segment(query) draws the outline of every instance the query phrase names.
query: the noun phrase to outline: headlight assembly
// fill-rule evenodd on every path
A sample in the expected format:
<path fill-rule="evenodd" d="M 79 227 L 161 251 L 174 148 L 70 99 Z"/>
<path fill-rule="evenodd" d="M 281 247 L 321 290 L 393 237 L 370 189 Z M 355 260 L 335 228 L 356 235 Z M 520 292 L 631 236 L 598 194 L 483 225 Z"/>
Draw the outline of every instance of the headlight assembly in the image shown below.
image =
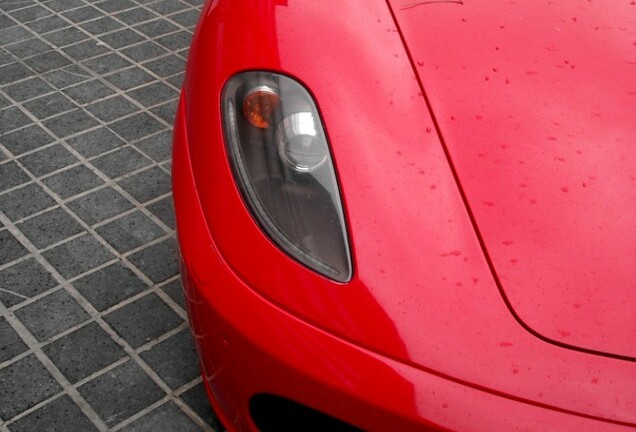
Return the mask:
<path fill-rule="evenodd" d="M 222 108 L 224 132 L 236 181 L 249 208 L 261 227 L 280 248 L 304 265 L 338 282 L 348 282 L 352 277 L 352 268 L 346 226 L 336 178 L 327 138 L 316 106 L 311 96 L 304 87 L 292 79 L 278 74 L 262 72 L 244 72 L 233 77 L 227 82 L 222 95 Z"/>

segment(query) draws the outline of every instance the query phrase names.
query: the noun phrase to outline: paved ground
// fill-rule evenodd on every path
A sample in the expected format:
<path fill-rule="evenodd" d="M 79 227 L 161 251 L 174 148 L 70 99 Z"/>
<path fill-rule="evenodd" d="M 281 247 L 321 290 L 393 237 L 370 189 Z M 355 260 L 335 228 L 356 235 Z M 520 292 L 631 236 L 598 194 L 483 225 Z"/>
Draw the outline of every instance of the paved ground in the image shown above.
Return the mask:
<path fill-rule="evenodd" d="M 219 429 L 204 395 L 180 291 L 170 185 L 170 135 L 187 49 L 202 0 L 0 0 L 0 432 L 121 430 L 128 431 L 190 431 Z"/>

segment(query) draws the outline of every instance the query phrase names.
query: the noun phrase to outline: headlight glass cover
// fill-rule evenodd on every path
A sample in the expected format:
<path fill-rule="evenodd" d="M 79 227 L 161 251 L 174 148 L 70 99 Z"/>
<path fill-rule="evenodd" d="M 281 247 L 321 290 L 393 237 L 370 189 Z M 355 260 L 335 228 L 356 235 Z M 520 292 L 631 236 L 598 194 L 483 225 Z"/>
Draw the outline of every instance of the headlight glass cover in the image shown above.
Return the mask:
<path fill-rule="evenodd" d="M 326 134 L 315 103 L 307 90 L 296 81 L 283 75 L 266 72 L 245 72 L 236 75 L 227 82 L 222 93 L 222 111 L 225 139 L 235 178 L 247 205 L 260 226 L 277 245 L 299 262 L 325 276 L 339 282 L 348 282 L 353 274 L 345 220 L 333 163 Z"/>

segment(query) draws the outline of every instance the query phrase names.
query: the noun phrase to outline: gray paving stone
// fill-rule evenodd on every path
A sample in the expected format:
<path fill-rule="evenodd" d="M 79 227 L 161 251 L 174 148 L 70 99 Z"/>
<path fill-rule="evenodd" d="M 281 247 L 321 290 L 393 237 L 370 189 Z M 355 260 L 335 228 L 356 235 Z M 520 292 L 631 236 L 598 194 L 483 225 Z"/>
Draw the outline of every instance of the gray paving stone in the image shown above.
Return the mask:
<path fill-rule="evenodd" d="M 121 187 L 129 193 L 137 200 L 142 203 L 146 202 L 165 194 L 171 191 L 171 177 L 158 167 L 152 167 L 141 172 L 126 178 L 118 182 Z"/>
<path fill-rule="evenodd" d="M 108 51 L 108 49 L 102 45 L 100 45 L 95 40 L 89 39 L 63 48 L 63 51 L 74 59 L 77 60 L 82 60 L 91 58 L 99 55 L 104 53 Z"/>
<path fill-rule="evenodd" d="M 67 95 L 81 105 L 84 105 L 106 97 L 114 93 L 114 91 L 106 85 L 96 80 L 91 80 L 66 89 L 64 91 Z"/>
<path fill-rule="evenodd" d="M 59 385 L 34 355 L 29 355 L 10 365 L 4 368 L 0 369 L 0 386 L 3 396 L 0 400 L 0 417 L 5 421 L 10 419 L 42 401 L 52 396 L 61 390 Z"/>
<path fill-rule="evenodd" d="M 98 35 L 119 29 L 124 25 L 114 19 L 107 16 L 102 16 L 95 20 L 89 21 L 84 23 L 80 25 L 84 30 L 94 35 Z"/>
<path fill-rule="evenodd" d="M 68 22 L 55 15 L 53 15 L 27 23 L 26 25 L 39 34 L 43 34 L 62 28 L 69 26 Z"/>
<path fill-rule="evenodd" d="M 29 330 L 39 341 L 44 341 L 64 331 L 89 319 L 90 317 L 86 311 L 73 299 L 65 289 L 60 289 L 42 298 L 15 311 L 16 316 Z"/>
<path fill-rule="evenodd" d="M 31 38 L 31 33 L 25 29 L 21 27 L 12 27 L 7 29 L 0 31 L 0 38 L 3 42 L 3 46 L 4 46 Z"/>
<path fill-rule="evenodd" d="M 142 168 L 151 164 L 151 160 L 144 156 L 135 149 L 131 147 L 125 147 L 97 158 L 92 161 L 93 165 L 105 174 L 111 178 L 114 179 L 128 173 Z"/>
<path fill-rule="evenodd" d="M 68 87 L 88 80 L 92 78 L 87 72 L 75 65 L 72 65 L 65 68 L 46 73 L 43 77 L 57 89 L 63 89 Z"/>
<path fill-rule="evenodd" d="M 134 27 L 135 30 L 145 35 L 150 38 L 156 37 L 177 31 L 179 28 L 168 20 L 161 18 L 159 18 L 154 20 L 140 24 Z"/>
<path fill-rule="evenodd" d="M 173 401 L 162 405 L 129 425 L 122 430 L 124 432 L 152 432 L 160 430 L 170 430 L 186 432 L 200 432 L 201 430 L 198 425 L 191 420 Z"/>
<path fill-rule="evenodd" d="M 126 10 L 138 6 L 130 0 L 106 0 L 94 4 L 101 9 L 107 12 L 112 13 L 119 11 Z"/>
<path fill-rule="evenodd" d="M 217 431 L 223 431 L 224 427 L 223 426 L 212 409 L 205 390 L 203 383 L 200 383 L 183 393 L 180 397 L 186 404 L 196 412 L 198 416 Z"/>
<path fill-rule="evenodd" d="M 38 248 L 44 248 L 56 243 L 64 240 L 83 231 L 83 227 L 62 208 L 59 207 L 45 212 L 17 224 L 17 228 Z"/>
<path fill-rule="evenodd" d="M 102 13 L 96 9 L 90 6 L 82 7 L 61 13 L 64 17 L 76 23 L 81 23 L 93 19 L 97 18 L 102 16 Z"/>
<path fill-rule="evenodd" d="M 128 95 L 147 107 L 153 106 L 167 101 L 174 100 L 178 97 L 178 93 L 173 89 L 165 84 L 160 82 L 156 82 L 136 89 L 128 92 Z"/>
<path fill-rule="evenodd" d="M 68 207 L 85 222 L 90 225 L 100 222 L 105 219 L 112 217 L 125 211 L 133 208 L 133 204 L 119 193 L 110 187 L 106 187 L 90 193 L 74 200 L 68 203 Z"/>
<path fill-rule="evenodd" d="M 23 61 L 38 73 L 43 73 L 58 69 L 68 65 L 72 62 L 59 53 L 54 51 L 50 51 L 42 54 L 29 58 Z"/>
<path fill-rule="evenodd" d="M 162 15 L 166 15 L 172 13 L 184 10 L 189 8 L 189 6 L 177 0 L 162 0 L 149 4 L 147 7 L 157 12 Z"/>
<path fill-rule="evenodd" d="M 58 93 L 53 93 L 37 98 L 25 103 L 24 107 L 30 111 L 34 116 L 41 120 L 77 108 L 77 106 L 69 99 L 62 94 Z"/>
<path fill-rule="evenodd" d="M 48 16 L 52 14 L 49 10 L 39 5 L 33 5 L 33 6 L 16 10 L 11 12 L 10 15 L 22 23 L 25 23 L 31 21 Z"/>
<path fill-rule="evenodd" d="M 177 244 L 174 239 L 168 239 L 141 250 L 128 257 L 130 261 L 155 283 L 162 282 L 179 273 Z"/>
<path fill-rule="evenodd" d="M 23 0 L 25 1 L 13 2 L 1 2 L 0 5 L 0 10 L 6 11 L 10 11 L 16 9 L 22 8 L 28 6 L 34 2 L 31 0 Z"/>
<path fill-rule="evenodd" d="M 115 263 L 81 278 L 73 283 L 76 289 L 100 312 L 105 310 L 145 290 L 149 287 L 131 270 L 119 261 Z"/>
<path fill-rule="evenodd" d="M 97 233 L 101 236 L 116 250 L 120 253 L 124 253 L 141 246 L 158 238 L 166 234 L 163 230 L 159 227 L 149 218 L 139 211 L 136 211 L 113 221 L 96 229 Z"/>
<path fill-rule="evenodd" d="M 1 47 L 0 48 L 0 66 L 2 66 L 6 65 L 15 61 L 14 57 L 12 56 Z M 1 19 L 3 17 L 1 16 L 0 16 Z M 0 23 L 1 25 L 1 21 L 0 19 Z"/>
<path fill-rule="evenodd" d="M 83 64 L 95 72 L 101 75 L 113 72 L 131 66 L 131 63 L 118 54 L 110 52 L 108 54 L 85 61 Z"/>
<path fill-rule="evenodd" d="M 170 52 L 165 48 L 151 41 L 146 41 L 146 42 L 136 45 L 127 48 L 121 51 L 125 55 L 137 62 L 141 62 L 156 58 L 165 55 Z"/>
<path fill-rule="evenodd" d="M 2 363 L 13 358 L 18 355 L 28 350 L 27 346 L 18 335 L 4 317 L 0 317 L 0 363 Z"/>
<path fill-rule="evenodd" d="M 28 175 L 22 171 L 20 167 L 13 161 L 9 161 L 4 163 L 0 164 L 0 193 L 8 189 L 16 187 L 29 181 L 30 179 Z"/>
<path fill-rule="evenodd" d="M 74 27 L 70 27 L 61 29 L 41 36 L 51 44 L 59 48 L 67 46 L 86 39 L 89 37 L 85 33 Z"/>
<path fill-rule="evenodd" d="M 11 97 L 19 102 L 49 93 L 54 90 L 51 86 L 39 77 L 34 77 L 16 84 L 11 85 L 4 88 L 4 92 Z"/>
<path fill-rule="evenodd" d="M 55 287 L 57 283 L 51 274 L 39 263 L 33 258 L 29 258 L 0 271 L 0 286 L 5 290 L 0 290 L 0 301 L 7 307 L 11 307 L 21 303 L 28 299 Z"/>
<path fill-rule="evenodd" d="M 5 49 L 10 52 L 17 57 L 21 59 L 36 55 L 41 54 L 50 50 L 51 48 L 48 44 L 35 38 L 30 39 L 7 46 Z"/>
<path fill-rule="evenodd" d="M 183 27 L 190 28 L 194 27 L 197 23 L 199 18 L 200 13 L 196 10 L 186 10 L 186 11 L 171 15 L 169 20 L 171 20 L 183 26 Z"/>
<path fill-rule="evenodd" d="M 115 258 L 110 252 L 91 235 L 86 234 L 43 252 L 43 255 L 63 277 L 68 279 L 86 272 Z"/>
<path fill-rule="evenodd" d="M 188 47 L 181 49 L 176 49 L 174 50 L 175 54 L 179 56 L 185 60 L 187 60 L 189 55 L 189 51 L 190 47 L 188 45 Z"/>
<path fill-rule="evenodd" d="M 144 8 L 138 7 L 118 13 L 114 16 L 121 21 L 129 25 L 132 25 L 151 20 L 157 17 L 158 15 Z"/>
<path fill-rule="evenodd" d="M 53 142 L 54 138 L 38 125 L 34 124 L 29 126 L 4 135 L 0 136 L 0 144 L 1 144 L 14 155 L 17 156 L 23 153 L 34 150 L 38 148 Z"/>
<path fill-rule="evenodd" d="M 2 229 L 0 232 L 0 265 L 3 265 L 15 260 L 24 256 L 28 253 L 26 249 L 8 230 Z"/>
<path fill-rule="evenodd" d="M 46 6 L 57 12 L 62 12 L 68 10 L 77 8 L 86 5 L 80 0 L 52 0 L 48 2 L 47 1 Z"/>
<path fill-rule="evenodd" d="M 117 87 L 122 90 L 128 90 L 151 82 L 155 79 L 150 74 L 136 67 L 125 69 L 106 76 L 105 79 L 107 80 Z"/>
<path fill-rule="evenodd" d="M 28 185 L 4 194 L 0 196 L 0 210 L 10 219 L 14 221 L 21 219 L 53 206 L 56 204 L 55 202 L 41 187 L 34 183 Z"/>
<path fill-rule="evenodd" d="M 133 347 L 136 348 L 162 335 L 180 325 L 183 321 L 178 315 L 155 294 L 151 293 L 131 303 L 104 316 L 105 321 L 125 340 Z"/>
<path fill-rule="evenodd" d="M 167 123 L 173 123 L 176 116 L 178 101 L 176 98 L 171 101 L 161 105 L 151 108 L 150 111 L 158 117 L 165 121 Z"/>
<path fill-rule="evenodd" d="M 0 30 L 4 30 L 4 29 L 12 27 L 16 25 L 14 21 L 12 21 L 9 17 L 4 15 L 0 15 Z"/>
<path fill-rule="evenodd" d="M 21 111 L 18 107 L 8 107 L 0 111 L 0 134 L 2 135 L 6 133 L 31 123 L 31 121 L 26 114 Z"/>
<path fill-rule="evenodd" d="M 174 55 L 171 55 L 164 57 L 144 63 L 143 66 L 152 71 L 156 74 L 161 77 L 165 77 L 173 75 L 182 72 L 185 68 L 185 61 L 182 59 Z"/>
<path fill-rule="evenodd" d="M 8 264 L 8 263 L 24 256 L 28 253 L 26 249 L 7 229 L 2 229 L 0 232 L 0 265 Z"/>
<path fill-rule="evenodd" d="M 134 146 L 157 162 L 162 162 L 170 159 L 172 152 L 172 131 L 165 131 L 161 133 L 145 139 L 134 144 Z"/>
<path fill-rule="evenodd" d="M 183 49 L 187 49 L 190 44 L 192 36 L 189 32 L 185 31 L 179 31 L 179 32 L 160 37 L 155 39 L 156 42 L 168 49 L 172 51 L 177 51 Z"/>
<path fill-rule="evenodd" d="M 9 428 L 11 432 L 34 432 L 38 431 L 55 432 L 90 432 L 99 430 L 86 416 L 72 400 L 69 396 L 65 395 L 56 399 L 24 417 L 11 424 Z"/>
<path fill-rule="evenodd" d="M 187 310 L 181 281 L 180 277 L 162 286 L 161 289 L 176 303 L 184 310 Z"/>
<path fill-rule="evenodd" d="M 26 67 L 19 63 L 11 63 L 0 66 L 0 86 L 5 85 L 19 81 L 28 77 L 31 75 L 31 71 Z"/>
<path fill-rule="evenodd" d="M 95 373 L 127 355 L 124 351 L 96 322 L 92 322 L 63 337 L 58 339 L 43 347 L 44 352 L 71 383 L 75 383 Z"/>
<path fill-rule="evenodd" d="M 153 203 L 148 205 L 147 208 L 160 220 L 170 228 L 175 229 L 176 224 L 174 210 L 174 206 L 172 196 L 169 196 Z"/>
<path fill-rule="evenodd" d="M 7 99 L 1 93 L 0 96 L 0 109 L 5 108 L 11 105 L 11 102 Z"/>
<path fill-rule="evenodd" d="M 187 4 L 188 4 L 193 7 L 198 8 L 200 9 L 201 5 L 201 0 L 183 0 L 181 1 Z"/>
<path fill-rule="evenodd" d="M 149 350 L 140 354 L 143 359 L 172 389 L 176 389 L 190 382 L 198 377 L 200 373 L 196 348 L 192 339 L 189 328 L 186 328 L 165 340 L 154 346 Z"/>
<path fill-rule="evenodd" d="M 79 392 L 91 405 L 108 426 L 113 426 L 164 397 L 165 393 L 131 360 L 125 363 L 79 387 Z M 113 397 L 114 393 L 118 397 Z"/>
<path fill-rule="evenodd" d="M 144 41 L 144 37 L 138 33 L 130 29 L 126 28 L 115 32 L 102 35 L 99 36 L 99 39 L 111 47 L 115 49 L 119 49 Z"/>
<path fill-rule="evenodd" d="M 102 126 L 101 128 L 88 132 L 67 140 L 68 143 L 78 152 L 83 156 L 87 158 L 95 156 L 122 146 L 125 144 L 123 140 L 115 135 L 112 131 Z"/>
<path fill-rule="evenodd" d="M 103 100 L 98 101 L 87 107 L 87 110 L 100 120 L 104 122 L 111 122 L 120 118 L 131 114 L 140 110 L 140 108 L 122 96 L 116 94 L 116 96 Z"/>
<path fill-rule="evenodd" d="M 96 187 L 103 184 L 103 180 L 99 178 L 96 174 L 84 165 L 76 166 L 43 179 L 43 182 L 63 200 Z"/>
<path fill-rule="evenodd" d="M 74 155 L 65 148 L 59 144 L 55 144 L 33 153 L 21 157 L 19 160 L 34 176 L 39 177 L 60 169 L 79 161 Z"/>
<path fill-rule="evenodd" d="M 138 140 L 165 129 L 165 127 L 157 120 L 146 113 L 142 112 L 110 124 L 110 128 L 127 141 L 130 142 Z"/>
<path fill-rule="evenodd" d="M 173 86 L 177 88 L 181 88 L 183 84 L 184 78 L 185 77 L 184 73 L 180 73 L 180 74 L 175 75 L 166 79 L 166 81 L 173 85 Z"/>
<path fill-rule="evenodd" d="M 98 125 L 98 122 L 85 112 L 78 109 L 78 110 L 67 113 L 45 121 L 44 125 L 54 133 L 57 137 L 62 138 L 78 133 Z"/>
<path fill-rule="evenodd" d="M 74 384 L 94 374 L 99 376 L 80 388 L 109 429 L 165 395 L 132 361 L 102 374 L 102 370 L 125 355 L 117 342 L 75 302 L 54 301 L 56 296 L 71 297 L 66 290 L 75 289 L 100 313 L 107 312 L 115 330 L 137 348 L 184 324 L 183 319 L 153 292 L 148 278 L 181 307 L 185 306 L 178 273 L 176 245 L 173 239 L 160 241 L 175 227 L 169 179 L 172 122 L 183 77 L 191 32 L 183 29 L 194 25 L 203 0 L 0 0 L 0 213 L 18 226 L 15 233 L 0 222 L 0 301 L 45 344 L 40 348 Z M 0 375 L 0 421 L 8 432 L 39 430 L 72 432 L 99 430 L 29 352 L 29 339 L 21 339 L 4 318 L 0 319 Z M 186 329 L 142 353 L 154 369 L 174 388 L 198 375 Z M 122 430 L 159 430 L 168 432 L 199 430 L 189 417 L 195 415 L 169 401 L 126 426 Z M 205 419 L 210 409 L 200 385 L 180 396 Z M 136 197 L 130 202 L 104 183 L 105 174 Z M 60 284 L 38 259 L 45 259 L 64 279 L 71 279 L 72 289 Z M 49 402 L 16 420 L 14 416 L 48 397 Z M 21 243 L 25 237 L 43 256 L 34 258 Z M 80 218 L 95 227 L 96 232 L 85 232 Z M 40 307 L 56 311 L 52 316 L 39 312 Z M 52 383 L 54 389 L 43 394 L 42 388 Z M 2 379 L 16 377 L 8 387 Z M 120 303 L 144 295 L 123 307 Z M 64 206 L 57 206 L 58 199 L 65 200 Z"/>

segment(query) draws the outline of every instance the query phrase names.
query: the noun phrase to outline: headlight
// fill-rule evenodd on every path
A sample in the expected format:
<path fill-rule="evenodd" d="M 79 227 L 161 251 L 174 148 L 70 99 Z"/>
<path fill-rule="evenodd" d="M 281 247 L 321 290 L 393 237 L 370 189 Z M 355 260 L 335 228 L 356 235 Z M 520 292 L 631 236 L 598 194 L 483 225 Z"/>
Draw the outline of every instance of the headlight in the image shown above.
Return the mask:
<path fill-rule="evenodd" d="M 245 72 L 232 77 L 225 86 L 222 96 L 222 108 L 224 132 L 236 181 L 249 208 L 261 227 L 277 245 L 294 258 L 308 267 L 339 282 L 348 282 L 353 274 L 345 221 L 333 164 L 326 135 L 313 99 L 304 87 L 290 78 L 277 74 L 261 72 Z"/>

